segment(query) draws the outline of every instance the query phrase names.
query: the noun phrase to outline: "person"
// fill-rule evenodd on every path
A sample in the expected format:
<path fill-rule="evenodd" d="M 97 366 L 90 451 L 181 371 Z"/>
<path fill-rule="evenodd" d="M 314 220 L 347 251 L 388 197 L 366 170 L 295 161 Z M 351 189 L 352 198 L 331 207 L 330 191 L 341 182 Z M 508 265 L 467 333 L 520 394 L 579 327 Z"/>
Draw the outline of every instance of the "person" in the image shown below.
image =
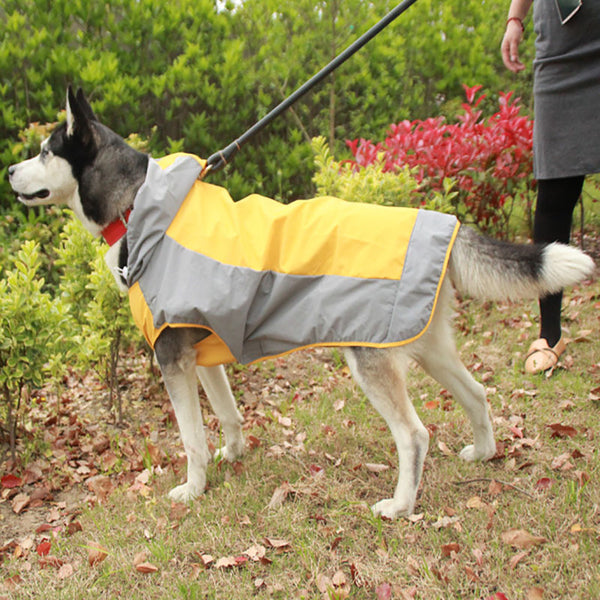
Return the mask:
<path fill-rule="evenodd" d="M 519 59 L 519 48 L 524 36 L 524 22 L 533 2 L 533 27 L 536 35 L 535 48 L 533 89 L 534 99 L 534 130 L 533 134 L 534 174 L 538 183 L 533 235 L 535 243 L 569 242 L 573 211 L 583 187 L 585 175 L 600 172 L 600 0 L 512 0 L 501 46 L 502 59 L 506 67 L 517 74 L 526 67 Z M 540 298 L 540 336 L 530 346 L 525 362 L 525 371 L 531 374 L 546 371 L 556 365 L 566 345 L 561 335 L 561 315 L 562 293 Z"/>

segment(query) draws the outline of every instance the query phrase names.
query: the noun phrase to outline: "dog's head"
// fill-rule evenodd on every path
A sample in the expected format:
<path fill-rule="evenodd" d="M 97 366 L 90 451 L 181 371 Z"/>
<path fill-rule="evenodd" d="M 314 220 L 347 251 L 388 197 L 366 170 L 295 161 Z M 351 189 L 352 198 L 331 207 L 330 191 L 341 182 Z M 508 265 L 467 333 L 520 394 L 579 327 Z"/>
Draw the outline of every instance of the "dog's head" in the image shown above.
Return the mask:
<path fill-rule="evenodd" d="M 19 200 L 29 206 L 35 206 L 49 204 L 70 204 L 76 195 L 83 165 L 92 162 L 97 148 L 97 132 L 98 120 L 80 89 L 75 96 L 70 86 L 67 91 L 66 113 L 67 117 L 42 144 L 40 153 L 36 157 L 8 167 L 9 181 Z"/>

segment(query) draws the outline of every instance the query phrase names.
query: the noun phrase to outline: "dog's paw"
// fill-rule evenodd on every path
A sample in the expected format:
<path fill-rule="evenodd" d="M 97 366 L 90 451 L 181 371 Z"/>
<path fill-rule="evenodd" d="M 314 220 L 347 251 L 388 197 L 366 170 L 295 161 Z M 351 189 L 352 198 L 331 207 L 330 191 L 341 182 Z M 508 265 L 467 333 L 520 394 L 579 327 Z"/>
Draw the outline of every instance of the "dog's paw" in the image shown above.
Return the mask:
<path fill-rule="evenodd" d="M 491 446 L 482 450 L 477 450 L 474 445 L 468 445 L 463 448 L 459 455 L 461 459 L 469 462 L 490 460 L 496 453 L 495 443 L 493 449 Z"/>
<path fill-rule="evenodd" d="M 194 485 L 188 482 L 172 489 L 168 494 L 171 499 L 177 502 L 186 503 L 193 501 L 204 492 L 204 486 Z"/>
<path fill-rule="evenodd" d="M 227 444 L 227 445 L 217 449 L 214 454 L 214 460 L 217 462 L 221 460 L 225 460 L 229 462 L 233 462 L 238 459 L 243 455 L 244 448 L 243 443 L 239 444 Z"/>
<path fill-rule="evenodd" d="M 412 515 L 414 507 L 409 507 L 402 503 L 392 498 L 388 499 L 384 499 L 374 504 L 371 508 L 374 515 L 389 519 L 394 519 L 398 517 L 406 517 Z"/>

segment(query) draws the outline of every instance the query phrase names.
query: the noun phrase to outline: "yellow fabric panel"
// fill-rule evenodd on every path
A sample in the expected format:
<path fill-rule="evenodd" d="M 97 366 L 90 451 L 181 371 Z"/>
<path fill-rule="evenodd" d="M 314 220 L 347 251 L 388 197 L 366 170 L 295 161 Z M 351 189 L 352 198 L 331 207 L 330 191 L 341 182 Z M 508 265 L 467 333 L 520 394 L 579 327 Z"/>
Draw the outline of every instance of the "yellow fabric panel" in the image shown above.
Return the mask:
<path fill-rule="evenodd" d="M 400 208 L 388 209 L 380 206 L 347 202 L 336 198 L 326 197 L 305 201 L 298 201 L 285 205 L 259 195 L 251 195 L 234 204 L 225 189 L 198 180 L 186 199 L 166 234 L 188 249 L 201 253 L 225 264 L 297 275 L 340 275 L 355 277 L 398 279 L 402 273 L 405 253 L 417 215 L 417 210 Z"/>
<path fill-rule="evenodd" d="M 165 324 L 160 329 L 155 328 L 151 312 L 146 302 L 139 283 L 135 283 L 129 290 L 129 298 L 131 311 L 136 325 L 142 332 L 150 346 L 154 348 L 157 339 L 164 329 L 168 327 L 195 327 L 208 330 L 213 334 L 198 343 L 195 347 L 197 355 L 196 363 L 201 366 L 213 366 L 235 362 L 235 358 L 220 337 L 210 329 L 193 324 Z"/>

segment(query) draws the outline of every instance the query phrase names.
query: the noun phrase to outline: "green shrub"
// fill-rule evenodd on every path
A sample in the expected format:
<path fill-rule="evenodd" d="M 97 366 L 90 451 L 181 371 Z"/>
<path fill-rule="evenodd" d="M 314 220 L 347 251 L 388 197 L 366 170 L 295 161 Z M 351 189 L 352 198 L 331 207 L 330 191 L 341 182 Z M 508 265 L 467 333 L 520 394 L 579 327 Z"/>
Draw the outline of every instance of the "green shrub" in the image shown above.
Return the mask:
<path fill-rule="evenodd" d="M 312 144 L 316 169 L 313 180 L 317 188 L 318 195 L 330 195 L 354 202 L 365 202 L 390 206 L 414 206 L 451 213 L 453 212 L 452 201 L 456 194 L 452 189 L 452 184 L 450 180 L 445 181 L 442 190 L 430 190 L 427 196 L 420 191 L 419 185 L 408 166 L 393 172 L 385 171 L 383 161 L 377 161 L 357 171 L 349 161 L 337 162 L 331 155 L 328 144 L 322 136 L 313 140 Z"/>
<path fill-rule="evenodd" d="M 39 246 L 31 241 L 26 241 L 22 246 L 0 283 L 0 379 L 1 409 L 0 416 L 4 421 L 11 453 L 15 458 L 17 426 L 23 410 L 22 403 L 24 391 L 28 386 L 37 387 L 43 386 L 48 376 L 56 376 L 61 372 L 78 340 L 73 336 L 68 314 L 63 303 L 43 290 L 45 280 L 37 275 L 41 266 Z"/>

